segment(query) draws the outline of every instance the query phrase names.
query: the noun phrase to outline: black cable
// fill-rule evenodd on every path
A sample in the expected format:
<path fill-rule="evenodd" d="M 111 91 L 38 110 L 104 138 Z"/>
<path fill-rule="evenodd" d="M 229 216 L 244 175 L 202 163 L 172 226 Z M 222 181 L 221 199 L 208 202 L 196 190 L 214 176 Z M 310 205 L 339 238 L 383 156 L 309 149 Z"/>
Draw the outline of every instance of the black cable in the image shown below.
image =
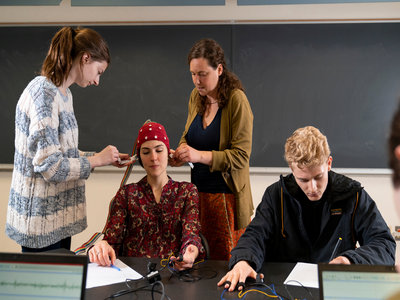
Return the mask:
<path fill-rule="evenodd" d="M 294 298 L 289 291 L 287 287 L 287 284 L 289 282 L 295 282 L 299 284 L 302 288 L 306 290 L 313 300 L 314 298 L 312 294 L 308 288 L 306 287 L 300 282 L 296 280 L 290 280 L 286 282 L 286 284 L 284 284 L 285 289 L 291 299 L 295 300 Z"/>
<path fill-rule="evenodd" d="M 131 288 L 123 290 L 121 290 L 105 298 L 105 300 L 109 299 L 113 299 L 121 296 L 124 295 L 131 293 L 147 288 L 148 285 L 146 285 L 144 286 L 133 289 L 134 288 Z"/>
<path fill-rule="evenodd" d="M 152 300 L 154 300 L 154 290 L 155 292 L 159 292 L 154 289 L 157 284 L 161 285 L 162 293 L 161 293 L 162 295 L 160 300 L 164 300 L 164 299 L 166 295 L 165 293 L 165 289 L 163 283 L 160 281 L 158 281 L 152 284 L 151 294 L 152 296 Z M 168 295 L 167 298 L 169 299 Z"/>
<path fill-rule="evenodd" d="M 143 276 L 142 278 L 136 279 L 128 279 L 128 277 L 125 281 L 126 286 L 130 289 L 134 288 L 132 287 L 131 287 L 129 283 L 143 281 L 141 280 L 145 279 Z"/>
<path fill-rule="evenodd" d="M 104 300 L 116 298 L 130 293 L 134 293 L 140 291 L 147 291 L 151 292 L 152 298 L 153 300 L 154 298 L 154 293 L 162 294 L 161 295 L 161 299 L 166 299 L 171 300 L 169 296 L 165 294 L 165 289 L 163 284 L 161 281 L 157 281 L 157 282 L 136 288 L 133 288 L 119 291 L 105 298 Z M 155 289 L 154 286 L 158 284 L 162 287 L 161 291 Z"/>
<path fill-rule="evenodd" d="M 113 299 L 127 294 L 132 293 L 139 291 L 151 291 L 152 299 L 154 299 L 154 292 L 158 293 L 162 295 L 161 300 L 165 299 L 170 299 L 165 293 L 165 288 L 159 277 L 153 282 L 149 281 L 149 274 L 139 279 L 126 279 L 125 283 L 128 288 L 129 289 L 121 290 L 105 298 L 105 300 L 109 299 Z M 184 270 L 180 271 L 174 269 L 168 263 L 155 271 L 152 271 L 158 273 L 167 268 L 167 267 L 172 276 L 176 277 L 180 280 L 184 282 L 194 282 L 198 281 L 202 279 L 211 279 L 215 278 L 219 273 L 209 267 L 205 267 L 198 265 L 189 269 Z M 146 284 L 140 287 L 134 288 L 128 283 L 132 282 L 143 282 Z M 156 284 L 161 286 L 161 291 L 156 290 L 155 288 Z M 191 274 L 194 272 L 201 272 L 204 274 Z M 210 273 L 212 274 L 207 274 L 207 272 Z M 151 272 L 151 270 L 148 271 Z"/>
<path fill-rule="evenodd" d="M 171 276 L 177 277 L 180 281 L 187 282 L 195 282 L 204 279 L 211 279 L 215 278 L 218 274 L 218 272 L 208 267 L 203 267 L 199 266 L 192 267 L 192 268 L 180 271 L 173 269 L 172 267 L 168 267 L 169 272 L 170 270 Z M 204 271 L 208 271 L 212 273 L 209 275 L 204 274 Z M 197 272 L 196 271 L 203 274 L 193 274 L 193 272 Z"/>

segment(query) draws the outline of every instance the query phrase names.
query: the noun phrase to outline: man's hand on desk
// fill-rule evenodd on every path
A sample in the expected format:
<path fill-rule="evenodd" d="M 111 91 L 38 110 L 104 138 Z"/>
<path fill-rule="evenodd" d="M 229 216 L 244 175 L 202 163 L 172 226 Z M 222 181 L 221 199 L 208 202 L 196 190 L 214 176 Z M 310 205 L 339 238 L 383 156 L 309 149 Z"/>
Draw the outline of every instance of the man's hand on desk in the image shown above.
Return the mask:
<path fill-rule="evenodd" d="M 347 257 L 343 256 L 339 256 L 335 258 L 330 261 L 329 264 L 341 264 L 350 265 L 351 263 L 349 259 Z"/>
<path fill-rule="evenodd" d="M 242 290 L 245 282 L 248 277 L 255 279 L 257 278 L 257 274 L 253 268 L 251 267 L 247 261 L 239 261 L 239 262 L 235 264 L 231 271 L 230 271 L 218 282 L 218 286 L 222 286 L 222 285 L 231 292 L 234 291 L 235 288 L 238 283 L 242 283 L 243 285 L 238 286 L 238 290 Z M 262 274 L 259 275 L 262 279 L 265 276 Z"/>
<path fill-rule="evenodd" d="M 110 266 L 115 263 L 116 257 L 114 249 L 109 245 L 107 241 L 103 240 L 94 245 L 89 251 L 89 256 L 90 262 L 94 262 L 102 266 Z"/>

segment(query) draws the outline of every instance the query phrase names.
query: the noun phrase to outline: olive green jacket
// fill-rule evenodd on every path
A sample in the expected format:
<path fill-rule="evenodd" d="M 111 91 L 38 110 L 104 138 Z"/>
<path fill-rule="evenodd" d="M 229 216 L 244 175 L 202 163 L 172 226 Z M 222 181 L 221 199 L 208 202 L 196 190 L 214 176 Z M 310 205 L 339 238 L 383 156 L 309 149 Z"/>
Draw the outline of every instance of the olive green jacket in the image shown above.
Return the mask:
<path fill-rule="evenodd" d="M 212 151 L 212 164 L 209 172 L 220 171 L 226 183 L 234 194 L 236 200 L 235 229 L 245 228 L 249 223 L 254 210 L 251 191 L 249 171 L 249 163 L 252 144 L 253 114 L 249 103 L 246 96 L 243 91 L 237 89 L 232 91 L 228 102 L 222 110 L 221 117 L 220 136 L 219 151 Z M 196 102 L 199 96 L 196 87 L 192 92 L 190 97 L 188 109 L 188 116 L 184 131 L 179 144 L 186 143 L 186 135 L 191 124 L 197 114 L 197 109 Z"/>

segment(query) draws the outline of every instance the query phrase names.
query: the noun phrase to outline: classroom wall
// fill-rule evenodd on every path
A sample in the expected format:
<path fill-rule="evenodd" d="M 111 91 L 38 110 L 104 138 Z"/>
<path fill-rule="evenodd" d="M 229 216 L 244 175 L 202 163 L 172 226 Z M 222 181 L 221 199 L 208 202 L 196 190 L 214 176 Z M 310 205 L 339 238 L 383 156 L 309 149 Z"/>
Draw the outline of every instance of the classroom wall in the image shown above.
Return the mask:
<path fill-rule="evenodd" d="M 37 24 L 87 24 L 94 23 L 98 24 L 151 23 L 183 23 L 187 22 L 198 23 L 273 22 L 332 21 L 371 21 L 384 19 L 388 21 L 400 20 L 400 2 L 377 3 L 337 4 L 272 5 L 256 6 L 236 6 L 236 0 L 226 0 L 226 6 L 200 7 L 88 7 L 70 7 L 70 0 L 63 0 L 60 6 L 48 7 L 2 6 L 0 10 L 0 25 Z M 109 202 L 117 190 L 123 174 L 121 170 L 116 172 L 107 167 L 95 171 L 87 182 L 88 221 L 89 226 L 86 231 L 73 237 L 72 244 L 73 248 L 77 247 L 89 238 L 93 233 L 102 229 L 106 217 Z M 400 220 L 395 212 L 392 199 L 393 195 L 390 179 L 390 172 L 386 170 L 337 170 L 361 182 L 368 192 L 376 202 L 389 226 L 400 225 Z M 11 180 L 12 165 L 0 166 L 0 251 L 19 251 L 20 247 L 7 237 L 4 232 L 9 189 Z M 259 203 L 266 187 L 276 181 L 281 172 L 287 172 L 287 169 L 260 168 L 251 168 L 251 182 L 255 206 Z M 189 171 L 187 167 L 171 170 L 170 175 L 176 180 L 189 180 Z M 145 175 L 140 168 L 135 169 L 131 180 L 136 181 Z"/>
<path fill-rule="evenodd" d="M 103 167 L 95 170 L 87 180 L 86 189 L 88 224 L 88 228 L 83 232 L 77 235 L 72 238 L 72 249 L 76 248 L 89 239 L 92 234 L 103 229 L 107 215 L 109 202 L 115 194 L 118 189 L 123 175 L 123 171 L 112 167 Z M 361 174 L 355 170 L 333 169 L 335 171 L 349 176 L 356 180 L 360 181 L 370 195 L 376 202 L 378 207 L 389 226 L 393 229 L 395 225 L 400 225 L 400 218 L 397 216 L 393 202 L 393 193 L 390 176 L 390 172 L 383 170 L 377 174 Z M 9 189 L 11 182 L 11 176 L 12 172 L 3 168 L 0 172 L 0 251 L 20 251 L 20 246 L 6 236 L 4 232 Z M 259 204 L 261 200 L 266 187 L 278 180 L 280 174 L 286 174 L 290 169 L 272 168 L 252 168 L 250 177 L 255 208 Z M 168 174 L 175 180 L 182 181 L 190 181 L 190 171 L 188 167 L 174 168 L 168 167 Z M 145 174 L 142 168 L 135 166 L 128 182 L 135 182 L 141 179 Z M 397 249 L 396 259 L 400 263 L 400 249 Z"/>
<path fill-rule="evenodd" d="M 284 5 L 260 5 L 238 6 L 236 0 L 226 0 L 225 6 L 179 6 L 145 7 L 141 6 L 131 7 L 71 7 L 70 0 L 63 0 L 59 6 L 1 6 L 0 13 L 0 23 L 43 23 L 50 22 L 59 24 L 65 22 L 95 23 L 114 22 L 118 23 L 131 22 L 210 22 L 222 21 L 229 22 L 263 21 L 318 20 L 354 20 L 377 19 L 400 19 L 400 2 L 358 3 L 314 4 Z"/>

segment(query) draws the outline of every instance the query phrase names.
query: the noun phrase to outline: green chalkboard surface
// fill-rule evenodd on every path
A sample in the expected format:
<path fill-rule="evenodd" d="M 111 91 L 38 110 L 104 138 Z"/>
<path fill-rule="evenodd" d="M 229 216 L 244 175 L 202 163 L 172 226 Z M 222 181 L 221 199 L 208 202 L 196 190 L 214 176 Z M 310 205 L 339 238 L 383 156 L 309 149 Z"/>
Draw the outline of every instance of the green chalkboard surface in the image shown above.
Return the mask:
<path fill-rule="evenodd" d="M 82 88 L 75 86 L 71 87 L 74 98 L 74 107 L 79 126 L 80 150 L 100 150 L 108 144 L 114 144 L 123 152 L 130 152 L 139 127 L 147 118 L 165 124 L 173 149 L 177 145 L 186 120 L 188 98 L 193 86 L 187 62 L 187 53 L 194 42 L 203 37 L 215 38 L 224 48 L 228 65 L 242 80 L 254 114 L 253 149 L 250 166 L 265 167 L 284 167 L 283 149 L 286 138 L 298 127 L 313 125 L 319 127 L 328 137 L 334 159 L 334 166 L 342 168 L 387 168 L 386 139 L 390 121 L 400 95 L 400 23 L 360 23 L 314 24 L 153 25 L 139 26 L 91 26 L 104 36 L 109 45 L 112 57 L 112 63 L 101 79 L 99 87 Z M 0 163 L 12 163 L 14 148 L 14 120 L 15 106 L 21 93 L 30 80 L 39 72 L 51 38 L 60 27 L 53 26 L 33 27 L 0 27 L 0 120 L 2 143 L 0 150 Z"/>

